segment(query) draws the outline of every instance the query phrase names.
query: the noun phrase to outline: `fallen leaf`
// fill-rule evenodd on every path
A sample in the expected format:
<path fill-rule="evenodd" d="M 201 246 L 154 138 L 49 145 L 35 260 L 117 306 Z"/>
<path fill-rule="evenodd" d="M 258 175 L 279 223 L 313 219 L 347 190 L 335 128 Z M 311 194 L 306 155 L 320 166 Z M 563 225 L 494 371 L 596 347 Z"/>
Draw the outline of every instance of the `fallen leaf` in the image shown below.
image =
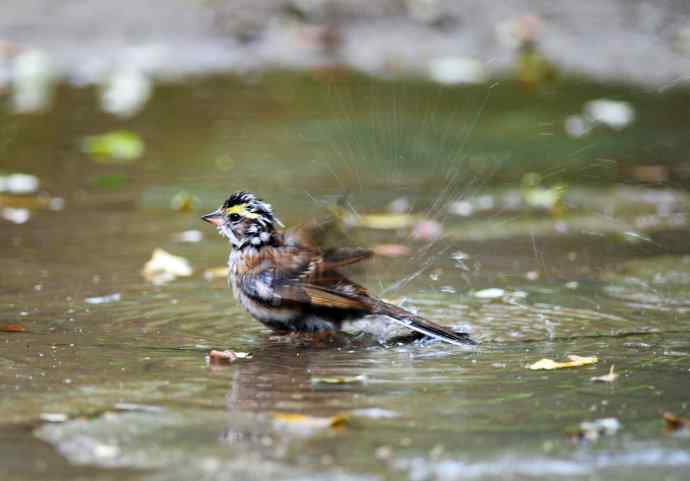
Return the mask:
<path fill-rule="evenodd" d="M 0 195 L 0 207 L 3 207 L 19 209 L 42 210 L 52 210 L 56 211 L 61 210 L 64 206 L 64 201 L 62 198 L 45 196 L 40 195 L 36 196 L 28 196 L 24 195 L 20 196 L 8 195 Z"/>
<path fill-rule="evenodd" d="M 590 101 L 586 103 L 583 109 L 584 113 L 594 122 L 605 125 L 616 130 L 622 129 L 635 120 L 636 115 L 634 107 L 630 103 L 603 98 Z"/>
<path fill-rule="evenodd" d="M 150 98 L 153 88 L 153 83 L 150 77 L 140 68 L 131 64 L 112 70 L 105 82 L 105 87 L 101 93 L 101 106 L 106 112 L 123 117 L 127 117 L 132 115 L 139 111 Z"/>
<path fill-rule="evenodd" d="M 13 94 L 12 98 L 14 110 L 21 113 L 42 111 L 50 106 L 54 93 L 57 76 L 50 56 L 41 50 L 28 48 L 17 53 L 12 62 L 12 70 L 11 75 L 13 87 Z"/>
<path fill-rule="evenodd" d="M 31 215 L 30 211 L 28 209 L 20 208 L 4 208 L 0 210 L 0 216 L 4 219 L 16 224 L 24 224 L 30 219 Z"/>
<path fill-rule="evenodd" d="M 372 250 L 375 255 L 385 257 L 403 257 L 410 256 L 412 253 L 411 249 L 407 246 L 400 244 L 394 244 L 379 244 L 373 247 Z"/>
<path fill-rule="evenodd" d="M 366 408 L 354 410 L 352 413 L 354 416 L 363 417 L 374 419 L 391 419 L 400 417 L 400 414 L 394 411 L 378 408 L 372 407 L 374 408 Z"/>
<path fill-rule="evenodd" d="M 495 288 L 488 288 L 481 290 L 477 291 L 472 295 L 480 299 L 495 299 L 503 297 L 506 293 L 505 289 Z"/>
<path fill-rule="evenodd" d="M 177 211 L 182 212 L 189 212 L 193 210 L 200 202 L 199 198 L 193 194 L 185 191 L 181 191 L 176 193 L 173 197 L 170 202 L 171 208 Z"/>
<path fill-rule="evenodd" d="M 574 355 L 570 355 L 568 356 L 569 361 L 561 362 L 557 362 L 550 359 L 542 359 L 528 366 L 527 367 L 531 370 L 549 370 L 565 368 L 577 367 L 594 364 L 598 362 L 598 358 L 595 356 L 585 357 Z"/>
<path fill-rule="evenodd" d="M 12 333 L 19 333 L 24 332 L 26 331 L 25 327 L 21 324 L 15 323 L 10 323 L 12 324 L 8 324 L 1 326 L 0 325 L 0 330 L 1 332 Z"/>
<path fill-rule="evenodd" d="M 595 382 L 599 382 L 612 383 L 620 376 L 614 372 L 614 365 L 611 365 L 609 372 L 610 373 L 600 376 L 591 377 L 591 381 Z"/>
<path fill-rule="evenodd" d="M 668 167 L 663 165 L 642 165 L 636 166 L 624 170 L 624 173 L 642 182 L 651 183 L 659 183 L 667 181 L 670 177 L 670 171 Z"/>
<path fill-rule="evenodd" d="M 192 275 L 193 270 L 189 262 L 184 258 L 170 254 L 162 249 L 156 248 L 153 253 L 152 258 L 147 262 L 142 270 L 142 275 L 149 281 L 156 285 L 161 285 L 171 281 L 179 277 L 187 277 Z"/>
<path fill-rule="evenodd" d="M 50 423 L 61 423 L 66 421 L 69 419 L 67 413 L 56 413 L 46 412 L 44 413 L 40 413 L 39 417 L 42 421 Z"/>
<path fill-rule="evenodd" d="M 681 430 L 690 428 L 690 419 L 685 418 L 676 416 L 669 412 L 663 412 L 662 416 L 665 423 L 665 431 L 669 432 L 673 432 Z"/>
<path fill-rule="evenodd" d="M 89 136 L 84 139 L 82 143 L 82 151 L 86 152 L 95 161 L 101 163 L 118 163 L 122 164 L 131 163 L 142 155 L 144 151 L 144 144 L 140 137 L 135 133 L 124 130 L 120 130 L 99 135 Z"/>
<path fill-rule="evenodd" d="M 483 66 L 481 62 L 471 57 L 446 56 L 431 59 L 428 66 L 431 79 L 441 84 L 449 85 L 470 84 L 478 84 L 486 81 L 486 74 Z"/>
<path fill-rule="evenodd" d="M 442 224 L 435 220 L 427 219 L 428 220 L 423 220 L 415 224 L 411 232 L 411 236 L 415 241 L 432 242 L 437 240 L 442 236 L 443 230 Z"/>
<path fill-rule="evenodd" d="M 132 412 L 139 412 L 156 413 L 163 412 L 165 409 L 159 406 L 131 403 L 122 402 L 114 404 L 114 409 L 119 411 Z"/>
<path fill-rule="evenodd" d="M 580 423 L 577 431 L 570 433 L 571 438 L 577 441 L 596 441 L 600 437 L 606 435 L 614 435 L 621 429 L 621 422 L 616 418 L 604 418 L 591 421 L 586 421 Z"/>
<path fill-rule="evenodd" d="M 90 183 L 95 187 L 103 189 L 118 190 L 125 186 L 125 184 L 129 181 L 129 177 L 124 174 L 111 174 L 107 175 L 100 175 L 95 177 Z"/>
<path fill-rule="evenodd" d="M 362 383 L 366 382 L 367 378 L 365 375 L 358 375 L 356 376 L 332 377 L 315 377 L 311 379 L 312 384 L 332 384 L 336 385 L 341 384 L 349 384 Z"/>
<path fill-rule="evenodd" d="M 207 268 L 204 272 L 203 276 L 206 280 L 210 281 L 218 278 L 222 278 L 224 279 L 228 277 L 229 269 L 226 265 L 221 267 Z"/>
<path fill-rule="evenodd" d="M 190 230 L 187 230 L 174 235 L 173 240 L 180 242 L 193 243 L 200 242 L 203 238 L 203 233 L 199 230 L 194 229 Z"/>
<path fill-rule="evenodd" d="M 347 416 L 339 415 L 328 417 L 318 417 L 293 413 L 285 413 L 273 412 L 272 416 L 276 424 L 290 427 L 290 426 L 309 429 L 322 429 L 331 428 L 335 429 L 344 427 L 349 421 Z"/>
<path fill-rule="evenodd" d="M 102 304 L 107 303 L 116 302 L 121 300 L 121 293 L 114 293 L 108 295 L 96 297 L 90 297 L 85 299 L 85 302 L 89 304 Z"/>
<path fill-rule="evenodd" d="M 11 194 L 17 194 L 22 195 L 35 193 L 38 189 L 39 185 L 39 179 L 34 175 L 19 173 L 7 175 L 0 175 L 0 192 L 7 192 Z"/>
<path fill-rule="evenodd" d="M 381 214 L 373 214 L 351 215 L 346 216 L 344 220 L 346 224 L 354 226 L 370 228 L 371 229 L 392 230 L 404 228 L 413 225 L 414 221 L 416 220 L 414 216 L 409 214 L 401 214 L 383 213 Z"/>
<path fill-rule="evenodd" d="M 239 359 L 247 359 L 252 357 L 251 354 L 244 352 L 239 352 L 227 350 L 221 351 L 213 350 L 209 352 L 206 358 L 207 364 L 218 365 L 224 365 L 229 364 Z"/>

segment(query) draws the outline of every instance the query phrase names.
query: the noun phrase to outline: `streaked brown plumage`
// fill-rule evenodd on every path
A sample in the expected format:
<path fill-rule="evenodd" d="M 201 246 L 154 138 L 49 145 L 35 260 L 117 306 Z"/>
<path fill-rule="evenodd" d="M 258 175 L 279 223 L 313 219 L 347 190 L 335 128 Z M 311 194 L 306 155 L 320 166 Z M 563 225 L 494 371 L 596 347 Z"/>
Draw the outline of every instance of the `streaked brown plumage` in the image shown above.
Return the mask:
<path fill-rule="evenodd" d="M 366 288 L 347 279 L 338 269 L 364 260 L 372 256 L 369 250 L 346 248 L 322 250 L 306 245 L 298 239 L 277 231 L 275 225 L 282 225 L 274 216 L 270 205 L 256 198 L 254 194 L 239 192 L 231 195 L 219 209 L 203 217 L 207 222 L 215 224 L 220 232 L 230 240 L 232 247 L 229 259 L 229 281 L 236 299 L 251 315 L 271 329 L 287 332 L 314 332 L 339 330 L 344 321 L 372 314 L 385 316 L 415 331 L 454 344 L 475 344 L 466 333 L 457 333 L 371 295 Z"/>

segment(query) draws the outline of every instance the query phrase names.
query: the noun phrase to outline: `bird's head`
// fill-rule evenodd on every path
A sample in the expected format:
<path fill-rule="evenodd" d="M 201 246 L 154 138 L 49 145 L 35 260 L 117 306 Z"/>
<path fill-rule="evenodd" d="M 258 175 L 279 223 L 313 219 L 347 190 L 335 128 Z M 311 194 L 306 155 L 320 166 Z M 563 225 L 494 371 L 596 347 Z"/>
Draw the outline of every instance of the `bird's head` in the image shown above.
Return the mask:
<path fill-rule="evenodd" d="M 229 196 L 220 208 L 202 217 L 203 220 L 216 225 L 221 235 L 226 236 L 235 248 L 240 248 L 248 245 L 259 246 L 270 242 L 271 237 L 277 226 L 284 226 L 273 214 L 271 205 L 257 198 L 255 194 L 240 191 Z"/>

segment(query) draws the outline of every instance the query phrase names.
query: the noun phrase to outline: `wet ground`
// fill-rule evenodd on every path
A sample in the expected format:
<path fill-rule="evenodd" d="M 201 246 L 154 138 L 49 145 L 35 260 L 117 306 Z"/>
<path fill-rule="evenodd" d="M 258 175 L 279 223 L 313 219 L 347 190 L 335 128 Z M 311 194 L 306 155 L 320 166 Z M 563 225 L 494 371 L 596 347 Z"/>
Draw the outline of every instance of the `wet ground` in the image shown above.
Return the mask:
<path fill-rule="evenodd" d="M 338 62 L 359 71 L 382 76 L 412 73 L 434 77 L 436 61 L 450 59 L 470 60 L 490 77 L 514 69 L 521 37 L 531 37 L 550 61 L 565 71 L 602 80 L 621 81 L 663 89 L 676 85 L 687 86 L 690 77 L 690 4 L 684 0 L 586 0 L 558 3 L 540 0 L 485 1 L 479 0 L 206 0 L 192 2 L 185 0 L 114 1 L 106 0 L 6 0 L 0 4 L 0 88 L 7 75 L 12 76 L 12 52 L 23 49 L 40 49 L 50 57 L 52 66 L 63 77 L 75 83 L 99 83 L 121 68 L 136 68 L 160 78 L 193 73 L 262 71 L 276 67 L 301 68 Z"/>
<path fill-rule="evenodd" d="M 61 88 L 49 113 L 26 115 L 2 113 L 1 169 L 36 175 L 42 181 L 39 195 L 2 195 L 3 210 L 30 207 L 24 223 L 1 220 L 0 237 L 0 479 L 155 479 L 430 479 L 688 479 L 690 443 L 687 433 L 665 433 L 660 411 L 688 416 L 690 368 L 690 235 L 687 216 L 689 94 L 681 89 L 655 93 L 570 80 L 532 91 L 507 81 L 481 87 L 448 89 L 427 84 L 373 81 L 340 71 L 245 78 L 223 77 L 160 86 L 141 114 L 126 122 L 99 112 L 95 90 Z M 252 189 L 271 202 L 284 223 L 295 226 L 342 205 L 347 213 L 383 213 L 392 230 L 363 215 L 329 234 L 339 242 L 374 247 L 391 243 L 411 248 L 409 255 L 378 258 L 351 274 L 372 290 L 442 323 L 470 331 L 481 346 L 464 350 L 433 342 L 395 343 L 381 318 L 358 323 L 336 339 L 274 337 L 235 305 L 223 279 L 206 279 L 203 270 L 224 265 L 229 246 L 198 218 L 236 189 Z M 625 101 L 635 109 L 636 121 L 621 130 L 600 126 L 582 137 L 570 137 L 563 128 L 566 117 L 581 111 L 586 101 L 606 97 Z M 83 137 L 123 128 L 140 136 L 146 150 L 134 161 L 93 160 L 82 148 Z M 157 246 L 191 261 L 195 274 L 156 287 L 142 277 L 141 269 Z M 621 429 L 596 441 L 573 441 L 580 421 L 617 417 Z M 526 367 L 542 358 L 561 360 L 572 354 L 599 357 L 595 365 L 552 371 L 532 371 Z M 252 353 L 228 366 L 208 366 L 204 357 L 212 347 Z M 204 232 L 199 242 L 180 242 L 176 235 L 192 228 Z M 612 383 L 592 383 L 613 365 L 620 376 Z M 412 215 L 401 219 L 388 214 L 393 207 Z M 331 384 L 322 381 L 355 376 L 354 382 Z"/>

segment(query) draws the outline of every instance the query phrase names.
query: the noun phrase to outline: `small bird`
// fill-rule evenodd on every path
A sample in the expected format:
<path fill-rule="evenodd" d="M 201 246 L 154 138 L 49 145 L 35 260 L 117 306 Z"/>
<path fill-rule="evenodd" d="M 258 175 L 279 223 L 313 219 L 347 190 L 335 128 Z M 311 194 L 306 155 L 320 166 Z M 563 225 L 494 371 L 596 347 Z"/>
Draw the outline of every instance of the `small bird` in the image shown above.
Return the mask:
<path fill-rule="evenodd" d="M 366 288 L 347 279 L 338 269 L 372 257 L 371 250 L 353 248 L 317 249 L 300 240 L 298 236 L 278 231 L 284 225 L 274 216 L 271 205 L 249 192 L 236 192 L 229 196 L 220 208 L 202 217 L 203 220 L 216 226 L 220 234 L 228 239 L 231 245 L 229 260 L 229 282 L 238 303 L 256 319 L 276 332 L 332 332 L 340 330 L 342 322 L 370 315 L 383 315 L 414 331 L 456 345 L 477 344 L 465 333 L 457 333 L 371 295 Z"/>

